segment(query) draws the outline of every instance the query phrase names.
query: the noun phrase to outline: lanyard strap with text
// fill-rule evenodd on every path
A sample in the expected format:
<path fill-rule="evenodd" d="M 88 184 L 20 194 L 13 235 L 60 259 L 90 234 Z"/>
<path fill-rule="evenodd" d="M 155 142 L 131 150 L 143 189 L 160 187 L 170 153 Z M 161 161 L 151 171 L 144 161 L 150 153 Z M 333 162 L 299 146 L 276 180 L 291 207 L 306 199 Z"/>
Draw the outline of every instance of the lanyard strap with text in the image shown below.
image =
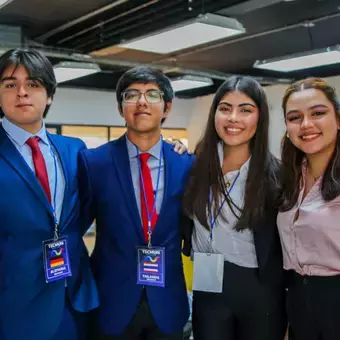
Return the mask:
<path fill-rule="evenodd" d="M 162 146 L 160 152 L 158 170 L 157 177 L 157 181 L 155 193 L 154 202 L 151 213 L 149 211 L 148 203 L 146 193 L 143 176 L 142 175 L 141 166 L 141 162 L 139 156 L 140 155 L 138 147 L 135 145 L 137 152 L 138 166 L 139 170 L 140 180 L 142 184 L 142 190 L 146 208 L 148 223 L 148 247 L 151 247 L 152 227 L 152 219 L 154 214 L 156 210 L 156 201 L 159 187 L 160 173 L 161 169 L 162 153 Z"/>
<path fill-rule="evenodd" d="M 213 229 L 218 216 L 219 216 L 220 213 L 222 208 L 226 201 L 226 199 L 225 197 L 221 204 L 214 219 L 213 218 L 212 204 L 212 196 L 210 192 L 210 206 L 211 204 L 210 210 L 211 208 L 210 215 L 210 227 L 211 225 L 210 232 L 210 238 L 209 236 L 210 241 L 212 241 L 213 235 Z M 229 190 L 227 188 L 227 195 L 229 196 L 240 174 L 240 172 L 239 172 L 233 182 Z"/>

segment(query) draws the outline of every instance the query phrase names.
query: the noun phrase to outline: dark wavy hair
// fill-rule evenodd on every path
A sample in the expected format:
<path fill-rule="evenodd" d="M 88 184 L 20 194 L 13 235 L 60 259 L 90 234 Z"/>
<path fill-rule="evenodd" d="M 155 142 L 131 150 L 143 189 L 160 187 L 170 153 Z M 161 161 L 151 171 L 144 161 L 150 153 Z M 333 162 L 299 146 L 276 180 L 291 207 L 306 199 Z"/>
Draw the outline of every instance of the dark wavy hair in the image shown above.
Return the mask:
<path fill-rule="evenodd" d="M 280 207 L 280 211 L 287 211 L 294 207 L 297 201 L 300 190 L 300 183 L 302 172 L 302 163 L 306 153 L 294 146 L 290 139 L 285 135 L 282 141 L 282 150 L 281 154 L 282 164 L 282 203 Z M 287 102 L 293 93 L 308 89 L 315 89 L 323 92 L 323 93 L 332 104 L 337 117 L 340 118 L 340 104 L 336 94 L 335 88 L 322 79 L 318 78 L 308 78 L 299 81 L 289 86 L 284 95 L 282 102 L 282 108 L 285 117 Z M 340 195 L 340 140 L 338 131 L 336 147 L 324 174 L 321 187 L 321 193 L 324 200 L 329 201 Z"/>
<path fill-rule="evenodd" d="M 192 169 L 190 179 L 184 195 L 183 203 L 186 214 L 190 217 L 195 217 L 209 231 L 208 214 L 212 205 L 214 209 L 214 216 L 218 215 L 217 210 L 221 203 L 223 195 L 231 208 L 225 189 L 225 184 L 218 154 L 217 145 L 220 139 L 215 128 L 215 116 L 218 105 L 224 96 L 228 93 L 238 91 L 247 95 L 255 102 L 259 110 L 259 118 L 256 132 L 250 143 L 250 151 L 252 155 L 249 166 L 248 176 L 246 182 L 244 208 L 238 214 L 239 219 L 235 229 L 240 231 L 249 228 L 262 218 L 265 212 L 266 202 L 274 202 L 277 198 L 276 188 L 278 188 L 277 174 L 279 167 L 278 162 L 268 149 L 269 109 L 265 93 L 258 81 L 248 77 L 233 76 L 224 82 L 216 92 L 210 110 L 206 127 L 202 138 L 198 144 L 195 151 L 197 159 Z M 212 193 L 212 203 L 209 202 L 210 188 Z"/>

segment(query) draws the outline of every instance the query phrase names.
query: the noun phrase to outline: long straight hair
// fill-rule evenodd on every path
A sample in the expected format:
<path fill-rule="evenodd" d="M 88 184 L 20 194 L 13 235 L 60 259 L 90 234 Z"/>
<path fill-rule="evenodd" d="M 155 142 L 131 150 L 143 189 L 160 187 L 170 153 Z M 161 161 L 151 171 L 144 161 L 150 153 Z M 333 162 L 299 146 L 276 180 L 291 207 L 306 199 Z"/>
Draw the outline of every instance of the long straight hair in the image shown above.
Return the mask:
<path fill-rule="evenodd" d="M 246 181 L 244 205 L 241 210 L 238 222 L 235 229 L 239 231 L 250 228 L 252 223 L 263 217 L 266 199 L 270 200 L 268 192 L 268 188 L 276 186 L 276 175 L 278 168 L 278 163 L 268 150 L 269 109 L 265 93 L 260 84 L 255 80 L 249 77 L 233 76 L 224 82 L 217 91 L 214 97 L 210 110 L 206 127 L 202 138 L 198 144 L 195 151 L 197 158 L 192 170 L 187 188 L 184 195 L 183 203 L 185 212 L 188 216 L 197 218 L 200 223 L 208 230 L 210 229 L 208 220 L 211 209 L 213 207 L 215 217 L 223 198 L 225 198 L 230 207 L 232 208 L 227 197 L 223 175 L 218 154 L 217 146 L 220 140 L 221 140 L 215 128 L 215 116 L 218 105 L 225 95 L 232 92 L 242 92 L 252 99 L 256 104 L 259 110 L 259 118 L 256 133 L 250 141 L 250 151 L 252 156 L 250 161 L 247 180 Z M 212 198 L 211 203 L 209 199 L 210 189 Z M 226 217 L 222 215 L 225 220 Z"/>
<path fill-rule="evenodd" d="M 282 141 L 282 151 L 281 155 L 282 161 L 282 203 L 280 207 L 280 212 L 288 211 L 294 207 L 298 198 L 300 190 L 300 184 L 302 173 L 302 163 L 306 153 L 294 146 L 290 139 L 285 135 Z M 286 108 L 288 100 L 293 93 L 308 89 L 314 89 L 322 91 L 327 98 L 332 104 L 337 118 L 340 119 L 340 105 L 334 88 L 322 79 L 318 78 L 308 78 L 299 81 L 289 86 L 286 91 L 282 103 L 282 108 L 286 119 Z M 321 191 L 322 196 L 325 201 L 330 201 L 340 195 L 340 139 L 338 130 L 335 150 L 330 159 L 322 180 Z"/>

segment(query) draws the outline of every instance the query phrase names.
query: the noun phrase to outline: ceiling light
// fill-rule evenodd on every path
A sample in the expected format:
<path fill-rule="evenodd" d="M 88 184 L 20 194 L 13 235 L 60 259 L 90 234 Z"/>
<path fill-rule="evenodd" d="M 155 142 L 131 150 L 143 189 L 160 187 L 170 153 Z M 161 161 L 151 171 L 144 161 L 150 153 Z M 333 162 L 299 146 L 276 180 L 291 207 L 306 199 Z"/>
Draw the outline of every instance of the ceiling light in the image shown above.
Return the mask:
<path fill-rule="evenodd" d="M 175 92 L 183 91 L 185 90 L 198 88 L 205 87 L 213 85 L 213 81 L 209 78 L 193 76 L 186 75 L 188 76 L 184 76 L 171 80 L 171 84 Z"/>
<path fill-rule="evenodd" d="M 0 0 L 0 9 L 4 7 L 13 1 L 14 0 Z"/>
<path fill-rule="evenodd" d="M 339 46 L 336 46 L 325 49 L 312 51 L 276 58 L 260 61 L 256 61 L 253 66 L 255 68 L 275 71 L 282 72 L 289 72 L 303 69 L 307 69 L 316 67 L 340 63 L 340 50 Z"/>
<path fill-rule="evenodd" d="M 214 41 L 231 37 L 245 32 L 245 30 L 241 23 L 236 20 L 236 19 L 213 14 L 203 14 L 192 20 L 184 22 L 176 26 L 166 28 L 166 29 L 152 34 L 148 36 L 142 37 L 130 42 L 120 44 L 119 47 L 145 51 L 149 52 L 165 54 Z"/>
<path fill-rule="evenodd" d="M 86 76 L 90 75 L 91 74 L 97 73 L 101 71 L 99 66 L 97 64 L 89 63 L 67 62 L 62 62 L 54 66 L 54 69 L 57 81 L 59 83 Z"/>

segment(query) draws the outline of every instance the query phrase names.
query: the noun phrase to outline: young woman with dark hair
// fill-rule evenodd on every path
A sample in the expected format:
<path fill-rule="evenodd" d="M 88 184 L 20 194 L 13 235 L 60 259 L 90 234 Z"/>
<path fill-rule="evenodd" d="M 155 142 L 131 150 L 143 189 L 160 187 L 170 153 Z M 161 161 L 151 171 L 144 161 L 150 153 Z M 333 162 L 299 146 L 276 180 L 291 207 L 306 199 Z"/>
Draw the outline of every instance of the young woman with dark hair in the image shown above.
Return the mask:
<path fill-rule="evenodd" d="M 288 285 L 288 318 L 294 340 L 332 340 L 339 339 L 340 333 L 340 228 L 339 224 L 340 214 L 340 141 L 339 135 L 340 123 L 340 108 L 335 89 L 321 79 L 309 78 L 298 82 L 290 86 L 285 93 L 282 104 L 287 130 L 282 145 L 282 203 L 277 221 L 283 250 L 284 267 L 287 271 Z"/>
<path fill-rule="evenodd" d="M 193 167 L 188 187 L 184 196 L 184 207 L 186 212 L 194 221 L 194 229 L 192 239 L 194 255 L 194 278 L 193 327 L 195 340 L 279 340 L 285 338 L 284 293 L 282 279 L 282 254 L 276 224 L 279 190 L 278 179 L 279 163 L 268 150 L 269 111 L 265 93 L 259 83 L 248 77 L 230 77 L 218 90 L 213 100 L 204 134 L 196 149 L 197 159 Z"/>

